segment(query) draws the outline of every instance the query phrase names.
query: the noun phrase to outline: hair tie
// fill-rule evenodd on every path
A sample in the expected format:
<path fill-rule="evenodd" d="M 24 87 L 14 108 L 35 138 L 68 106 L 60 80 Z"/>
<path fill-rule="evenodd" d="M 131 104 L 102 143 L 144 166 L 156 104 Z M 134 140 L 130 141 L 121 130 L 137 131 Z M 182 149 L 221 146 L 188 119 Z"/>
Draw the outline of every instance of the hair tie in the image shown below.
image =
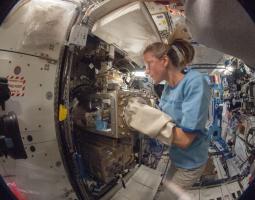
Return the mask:
<path fill-rule="evenodd" d="M 171 46 L 171 47 L 176 53 L 179 60 L 179 62 L 183 61 L 183 55 L 180 51 L 179 48 L 174 45 Z"/>

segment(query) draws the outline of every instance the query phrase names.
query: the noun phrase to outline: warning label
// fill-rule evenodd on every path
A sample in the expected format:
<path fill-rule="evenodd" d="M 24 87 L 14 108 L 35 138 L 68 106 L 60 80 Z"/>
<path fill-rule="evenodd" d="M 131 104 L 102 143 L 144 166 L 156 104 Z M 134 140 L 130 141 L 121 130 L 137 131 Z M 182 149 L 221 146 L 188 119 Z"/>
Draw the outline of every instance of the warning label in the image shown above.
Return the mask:
<path fill-rule="evenodd" d="M 26 81 L 25 80 L 23 76 L 16 76 L 13 75 L 5 77 L 8 79 L 9 88 L 11 92 L 11 96 L 24 96 L 25 88 Z"/>

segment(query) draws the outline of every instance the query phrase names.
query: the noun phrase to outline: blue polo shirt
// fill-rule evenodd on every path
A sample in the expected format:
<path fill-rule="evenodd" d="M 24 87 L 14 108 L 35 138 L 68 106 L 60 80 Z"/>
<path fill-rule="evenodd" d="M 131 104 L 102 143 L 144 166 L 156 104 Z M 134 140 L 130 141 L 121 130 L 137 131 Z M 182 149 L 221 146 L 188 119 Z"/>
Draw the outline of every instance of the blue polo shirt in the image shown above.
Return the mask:
<path fill-rule="evenodd" d="M 205 127 L 208 117 L 208 113 L 210 97 L 210 91 L 208 83 L 205 78 L 202 74 L 193 70 L 189 70 L 185 75 L 183 79 L 174 88 L 166 84 L 161 97 L 159 106 L 162 111 L 171 116 L 175 124 L 185 132 L 190 133 L 198 135 L 197 136 L 189 147 L 185 149 L 180 148 L 173 144 L 170 148 L 170 157 L 175 166 L 186 169 L 193 169 L 205 164 L 208 158 L 208 154 L 209 138 Z"/>

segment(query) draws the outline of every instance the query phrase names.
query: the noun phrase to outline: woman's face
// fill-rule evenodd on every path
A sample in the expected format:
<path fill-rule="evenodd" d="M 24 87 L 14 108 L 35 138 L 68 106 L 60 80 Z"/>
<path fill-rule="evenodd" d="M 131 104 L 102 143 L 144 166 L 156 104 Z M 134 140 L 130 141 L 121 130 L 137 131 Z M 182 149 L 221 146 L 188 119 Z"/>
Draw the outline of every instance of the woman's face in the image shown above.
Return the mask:
<path fill-rule="evenodd" d="M 167 75 L 167 63 L 166 56 L 163 57 L 159 59 L 160 58 L 155 57 L 153 53 L 151 52 L 147 52 L 143 55 L 146 68 L 145 73 L 149 75 L 154 81 L 155 84 L 157 84 L 164 80 Z"/>

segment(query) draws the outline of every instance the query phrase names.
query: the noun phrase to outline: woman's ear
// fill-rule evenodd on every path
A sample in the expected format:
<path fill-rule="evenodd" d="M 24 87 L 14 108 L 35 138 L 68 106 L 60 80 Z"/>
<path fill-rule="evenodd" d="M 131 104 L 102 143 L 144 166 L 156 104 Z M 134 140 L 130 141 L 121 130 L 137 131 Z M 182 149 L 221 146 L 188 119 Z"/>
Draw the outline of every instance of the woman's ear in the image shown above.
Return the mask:
<path fill-rule="evenodd" d="M 170 60 L 168 56 L 166 55 L 165 54 L 162 58 L 163 62 L 164 62 L 164 66 L 167 67 L 169 66 L 170 62 Z"/>

